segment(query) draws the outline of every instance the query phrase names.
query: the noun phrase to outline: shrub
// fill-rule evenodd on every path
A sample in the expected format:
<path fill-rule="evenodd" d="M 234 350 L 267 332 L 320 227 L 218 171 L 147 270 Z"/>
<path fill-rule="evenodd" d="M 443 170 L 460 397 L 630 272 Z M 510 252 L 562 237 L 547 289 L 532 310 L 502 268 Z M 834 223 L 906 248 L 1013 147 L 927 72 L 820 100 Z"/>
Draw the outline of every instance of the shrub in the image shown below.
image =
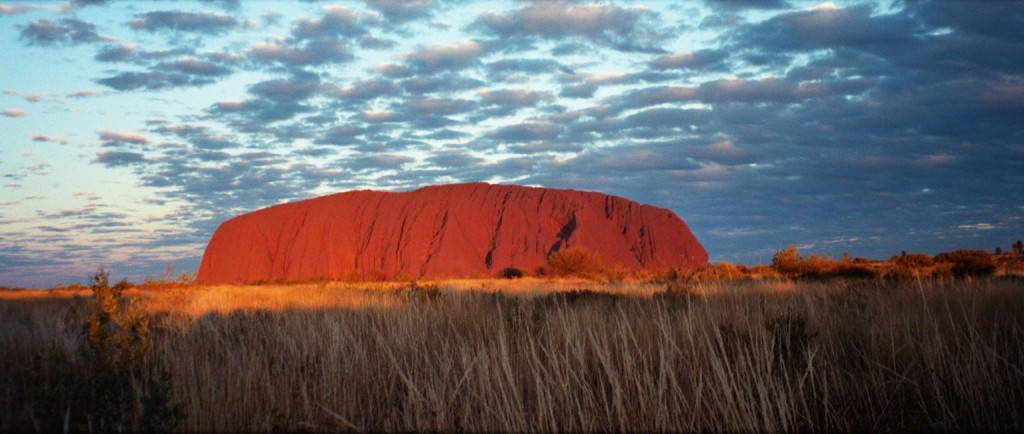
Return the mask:
<path fill-rule="evenodd" d="M 820 278 L 826 277 L 832 274 L 837 267 L 835 262 L 818 254 L 813 254 L 809 257 L 800 259 L 798 267 L 800 277 Z"/>
<path fill-rule="evenodd" d="M 801 257 L 796 247 L 792 245 L 788 245 L 785 249 L 777 252 L 773 255 L 772 262 L 772 268 L 774 269 L 780 274 L 787 276 L 794 276 L 798 274 Z"/>
<path fill-rule="evenodd" d="M 908 278 L 919 277 L 927 270 L 933 267 L 934 263 L 933 259 L 929 256 L 925 254 L 908 254 L 904 252 L 899 256 L 895 256 L 889 259 L 895 265 L 890 273 L 893 277 L 900 278 Z"/>
<path fill-rule="evenodd" d="M 970 257 L 986 256 L 990 256 L 988 253 L 982 250 L 961 249 L 950 252 L 943 252 L 934 256 L 934 262 L 943 263 L 956 263 L 965 260 Z"/>
<path fill-rule="evenodd" d="M 954 276 L 958 278 L 965 278 L 988 277 L 994 274 L 997 268 L 994 260 L 991 255 L 983 251 L 973 251 L 974 253 L 961 255 L 957 257 L 951 270 Z"/>
<path fill-rule="evenodd" d="M 509 279 L 521 278 L 525 276 L 524 271 L 518 268 L 512 267 L 506 267 L 501 270 L 499 274 L 502 278 Z"/>
<path fill-rule="evenodd" d="M 689 280 L 695 274 L 695 270 L 688 268 L 673 268 L 664 273 L 664 280 L 674 281 L 677 280 Z"/>
<path fill-rule="evenodd" d="M 743 272 L 736 266 L 727 262 L 719 262 L 721 263 L 711 264 L 702 267 L 692 274 L 691 280 L 698 282 L 704 282 L 737 279 L 743 277 Z"/>
<path fill-rule="evenodd" d="M 861 279 L 874 278 L 878 276 L 876 272 L 867 266 L 859 265 L 847 265 L 843 266 L 837 267 L 834 274 L 837 277 L 856 279 Z"/>
<path fill-rule="evenodd" d="M 587 276 L 592 275 L 601 271 L 602 265 L 596 253 L 581 247 L 573 247 L 556 251 L 549 256 L 548 263 L 552 273 L 559 276 Z"/>
<path fill-rule="evenodd" d="M 748 273 L 753 277 L 773 279 L 778 279 L 783 276 L 770 266 L 762 265 L 756 265 L 749 268 Z"/>
<path fill-rule="evenodd" d="M 84 365 L 79 377 L 75 379 L 78 408 L 83 408 L 85 419 L 84 424 L 91 431 L 170 431 L 176 426 L 181 413 L 180 406 L 173 403 L 170 388 L 170 375 L 157 360 L 149 340 L 150 321 L 139 304 L 124 296 L 123 291 L 131 286 L 124 280 L 113 287 L 109 286 L 109 272 L 102 267 L 91 277 L 93 294 L 89 317 L 83 331 L 85 338 L 80 351 Z"/>
<path fill-rule="evenodd" d="M 934 262 L 931 257 L 926 254 L 916 253 L 918 254 L 909 254 L 897 257 L 895 262 L 899 265 L 902 265 L 914 269 L 931 266 Z"/>

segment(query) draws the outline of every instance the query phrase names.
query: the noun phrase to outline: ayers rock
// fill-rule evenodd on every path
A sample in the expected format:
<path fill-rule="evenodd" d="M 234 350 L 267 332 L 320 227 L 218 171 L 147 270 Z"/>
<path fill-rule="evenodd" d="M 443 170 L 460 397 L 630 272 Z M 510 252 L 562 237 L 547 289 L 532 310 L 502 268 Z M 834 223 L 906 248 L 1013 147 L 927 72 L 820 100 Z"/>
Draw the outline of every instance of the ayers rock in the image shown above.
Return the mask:
<path fill-rule="evenodd" d="M 684 222 L 671 211 L 600 193 L 477 183 L 425 187 L 407 192 L 352 191 L 269 207 L 229 219 L 214 232 L 198 270 L 197 281 L 205 284 L 242 283 L 270 280 L 342 279 L 352 275 L 386 278 L 429 276 L 448 277 L 471 276 L 493 276 L 506 266 L 532 271 L 546 263 L 548 255 L 560 249 L 578 246 L 595 252 L 606 267 L 658 270 L 680 267 L 694 268 L 707 264 L 708 256 Z"/>

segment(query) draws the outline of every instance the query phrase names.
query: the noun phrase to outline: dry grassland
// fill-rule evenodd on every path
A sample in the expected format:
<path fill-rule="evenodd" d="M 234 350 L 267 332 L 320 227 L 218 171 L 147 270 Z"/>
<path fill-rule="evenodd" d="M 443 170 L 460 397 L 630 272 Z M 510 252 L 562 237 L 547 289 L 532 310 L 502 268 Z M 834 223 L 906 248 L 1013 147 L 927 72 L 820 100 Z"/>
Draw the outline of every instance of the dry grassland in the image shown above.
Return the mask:
<path fill-rule="evenodd" d="M 880 280 L 776 281 L 723 281 L 684 286 L 645 282 L 519 279 L 442 281 L 412 286 L 404 283 L 329 283 L 294 285 L 183 287 L 128 290 L 150 315 L 154 353 L 169 370 L 172 395 L 182 410 L 178 431 L 758 431 L 1023 430 L 1024 419 L 1024 288 L 1018 280 L 884 282 Z M 89 429 L 73 422 L 78 407 L 60 370 L 81 360 L 82 328 L 89 315 L 89 294 L 21 292 L 0 294 L 0 430 Z"/>

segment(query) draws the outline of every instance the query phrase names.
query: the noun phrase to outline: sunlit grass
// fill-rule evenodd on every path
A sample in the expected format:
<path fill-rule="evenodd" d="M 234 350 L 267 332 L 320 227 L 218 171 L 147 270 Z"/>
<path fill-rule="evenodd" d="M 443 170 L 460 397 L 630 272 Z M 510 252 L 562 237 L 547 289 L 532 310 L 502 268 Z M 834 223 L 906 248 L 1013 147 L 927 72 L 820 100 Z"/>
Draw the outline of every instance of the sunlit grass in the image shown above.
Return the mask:
<path fill-rule="evenodd" d="M 352 430 L 357 431 L 586 431 L 999 430 L 1020 431 L 1024 426 L 1024 290 L 1016 280 L 937 281 L 827 280 L 823 281 L 749 280 L 688 283 L 612 282 L 532 279 L 457 280 L 381 283 L 315 283 L 290 285 L 181 287 L 130 290 L 154 317 L 154 346 L 171 371 L 174 397 L 184 405 L 182 431 Z M 47 374 L 60 353 L 74 360 L 88 299 L 65 294 L 55 297 L 4 294 L 0 299 L 0 344 L 3 348 L 0 430 L 59 429 L 69 403 L 56 402 Z"/>

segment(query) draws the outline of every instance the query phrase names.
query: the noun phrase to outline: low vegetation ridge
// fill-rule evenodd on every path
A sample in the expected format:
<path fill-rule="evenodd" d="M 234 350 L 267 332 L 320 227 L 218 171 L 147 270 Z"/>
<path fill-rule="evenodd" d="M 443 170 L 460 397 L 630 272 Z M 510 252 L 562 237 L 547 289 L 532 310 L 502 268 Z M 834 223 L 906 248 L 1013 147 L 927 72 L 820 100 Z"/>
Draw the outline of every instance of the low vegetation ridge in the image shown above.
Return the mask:
<path fill-rule="evenodd" d="M 719 263 L 693 272 L 678 270 L 651 276 L 625 275 L 586 266 L 587 252 L 550 262 L 543 273 L 506 272 L 508 279 L 311 283 L 202 286 L 170 271 L 141 285 L 109 282 L 109 271 L 99 270 L 88 287 L 68 287 L 45 291 L 0 291 L 0 413 L 0 431 L 758 431 L 1023 430 L 1024 418 L 1024 290 L 1019 274 L 1020 254 L 959 251 L 932 257 L 903 253 L 885 261 L 833 260 L 786 249 L 776 254 L 771 267 L 745 267 Z"/>

